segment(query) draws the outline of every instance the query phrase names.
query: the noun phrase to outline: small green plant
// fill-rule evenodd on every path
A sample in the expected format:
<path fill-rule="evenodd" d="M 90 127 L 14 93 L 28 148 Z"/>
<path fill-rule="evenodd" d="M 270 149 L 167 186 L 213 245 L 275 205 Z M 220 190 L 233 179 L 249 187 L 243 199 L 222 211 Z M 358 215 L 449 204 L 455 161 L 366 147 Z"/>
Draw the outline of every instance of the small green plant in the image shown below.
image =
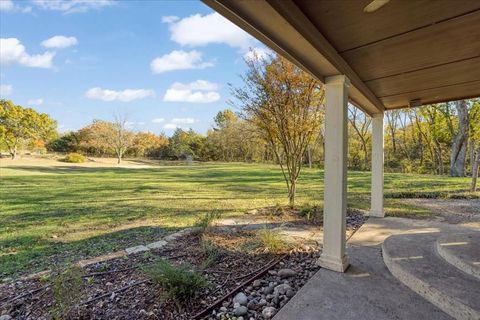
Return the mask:
<path fill-rule="evenodd" d="M 257 237 L 261 247 L 266 251 L 273 253 L 278 253 L 284 251 L 288 249 L 288 245 L 282 236 L 279 230 L 273 229 L 269 229 L 265 227 L 264 229 L 258 232 Z"/>
<path fill-rule="evenodd" d="M 205 269 L 209 267 L 218 262 L 221 258 L 223 254 L 223 250 L 217 245 L 215 243 L 213 240 L 209 239 L 202 238 L 201 245 L 206 257 L 202 264 L 202 269 Z"/>
<path fill-rule="evenodd" d="M 51 285 L 55 303 L 50 310 L 51 319 L 67 319 L 71 317 L 69 315 L 75 305 L 80 302 L 80 300 L 83 294 L 83 283 L 84 271 L 81 267 L 75 266 L 55 275 L 51 277 Z"/>
<path fill-rule="evenodd" d="M 321 210 L 318 206 L 314 206 L 306 205 L 300 210 L 300 215 L 306 219 L 308 221 L 312 221 L 312 220 L 317 218 L 317 219 L 321 217 Z"/>
<path fill-rule="evenodd" d="M 208 285 L 206 278 L 194 271 L 192 271 L 190 266 L 185 264 L 178 266 L 174 266 L 167 261 L 162 259 L 159 259 L 151 266 L 145 269 L 146 274 L 155 282 L 162 286 L 165 291 L 166 298 L 171 298 L 180 303 L 184 303 L 190 299 L 195 298 L 200 290 L 207 287 Z"/>
<path fill-rule="evenodd" d="M 41 275 L 39 278 L 39 280 L 41 283 L 45 283 L 44 284 L 49 282 L 50 280 L 50 275 L 46 274 L 43 274 L 45 275 Z"/>
<path fill-rule="evenodd" d="M 86 162 L 86 158 L 81 154 L 77 153 L 70 153 L 61 161 L 72 163 L 81 163 Z"/>
<path fill-rule="evenodd" d="M 217 220 L 220 216 L 219 212 L 215 211 L 214 211 L 206 213 L 203 217 L 202 217 L 197 220 L 194 225 L 194 227 L 198 228 L 200 234 L 203 234 L 209 231 L 213 224 L 215 220 Z"/>

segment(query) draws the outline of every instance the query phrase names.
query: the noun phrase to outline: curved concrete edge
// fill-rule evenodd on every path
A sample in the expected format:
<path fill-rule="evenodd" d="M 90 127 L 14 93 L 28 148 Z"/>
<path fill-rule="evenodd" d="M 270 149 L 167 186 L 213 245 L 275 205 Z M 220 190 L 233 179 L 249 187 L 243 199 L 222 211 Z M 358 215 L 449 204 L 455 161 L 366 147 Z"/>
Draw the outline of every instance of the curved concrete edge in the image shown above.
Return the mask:
<path fill-rule="evenodd" d="M 480 268 L 477 267 L 469 263 L 451 252 L 451 250 L 445 249 L 445 247 L 441 245 L 441 240 L 437 238 L 435 247 L 438 254 L 446 261 L 455 267 L 479 279 L 480 279 Z"/>
<path fill-rule="evenodd" d="M 477 311 L 467 306 L 461 302 L 443 293 L 430 285 L 426 282 L 413 275 L 408 272 L 392 259 L 388 252 L 387 245 L 390 236 L 382 243 L 382 254 L 384 262 L 391 274 L 408 287 L 434 305 L 457 320 L 480 320 L 480 316 Z"/>

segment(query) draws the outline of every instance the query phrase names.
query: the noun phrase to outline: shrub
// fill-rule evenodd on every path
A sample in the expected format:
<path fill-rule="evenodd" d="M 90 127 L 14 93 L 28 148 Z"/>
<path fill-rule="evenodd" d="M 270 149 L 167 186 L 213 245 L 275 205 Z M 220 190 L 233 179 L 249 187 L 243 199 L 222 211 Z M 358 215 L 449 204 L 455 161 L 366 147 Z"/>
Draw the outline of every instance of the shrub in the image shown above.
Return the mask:
<path fill-rule="evenodd" d="M 75 266 L 77 267 L 72 267 L 56 275 L 51 278 L 51 285 L 55 303 L 50 310 L 50 314 L 53 319 L 70 319 L 69 314 L 77 303 L 79 303 L 82 296 L 82 291 L 84 271 L 81 267 Z"/>
<path fill-rule="evenodd" d="M 214 221 L 218 219 L 220 215 L 218 212 L 214 211 L 212 212 L 207 213 L 202 217 L 200 218 L 195 222 L 194 227 L 199 228 L 199 233 L 202 234 L 206 232 L 210 229 L 213 224 Z"/>
<path fill-rule="evenodd" d="M 278 253 L 288 249 L 288 245 L 283 238 L 279 230 L 269 229 L 265 227 L 264 229 L 259 231 L 257 235 L 258 240 L 261 246 L 266 251 L 274 253 Z"/>
<path fill-rule="evenodd" d="M 300 215 L 306 219 L 308 221 L 310 221 L 323 218 L 322 217 L 322 209 L 318 206 L 314 205 L 314 206 L 307 205 L 303 207 L 302 207 L 300 211 Z"/>
<path fill-rule="evenodd" d="M 220 260 L 224 254 L 222 248 L 218 246 L 215 242 L 209 239 L 202 238 L 201 243 L 202 248 L 205 254 L 205 259 L 202 264 L 202 269 L 205 269 L 220 261 Z"/>
<path fill-rule="evenodd" d="M 145 271 L 152 280 L 162 286 L 165 291 L 166 296 L 180 302 L 185 302 L 192 298 L 194 298 L 201 289 L 205 288 L 208 284 L 206 278 L 194 271 L 192 271 L 190 266 L 185 264 L 184 265 L 176 266 L 171 265 L 168 261 L 160 259 L 151 266 L 147 268 Z"/>
<path fill-rule="evenodd" d="M 86 159 L 82 154 L 76 153 L 69 153 L 63 160 L 64 162 L 75 163 L 82 163 L 86 161 Z"/>

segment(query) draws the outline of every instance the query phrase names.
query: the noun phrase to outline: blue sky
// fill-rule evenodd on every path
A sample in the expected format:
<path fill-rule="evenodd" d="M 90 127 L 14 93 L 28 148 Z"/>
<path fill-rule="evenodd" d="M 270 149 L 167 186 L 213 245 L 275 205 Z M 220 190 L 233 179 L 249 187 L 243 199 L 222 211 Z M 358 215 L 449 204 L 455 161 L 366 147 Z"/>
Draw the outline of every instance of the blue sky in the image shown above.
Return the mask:
<path fill-rule="evenodd" d="M 266 52 L 263 45 L 198 1 L 32 0 L 0 0 L 0 63 L 1 97 L 49 114 L 58 121 L 60 131 L 76 130 L 96 119 L 111 120 L 115 114 L 126 115 L 132 130 L 171 134 L 176 127 L 190 128 L 203 133 L 212 127 L 214 114 L 228 106 L 229 92 L 228 83 L 240 84 L 239 75 L 245 71 L 244 58 L 251 48 L 261 55 Z"/>

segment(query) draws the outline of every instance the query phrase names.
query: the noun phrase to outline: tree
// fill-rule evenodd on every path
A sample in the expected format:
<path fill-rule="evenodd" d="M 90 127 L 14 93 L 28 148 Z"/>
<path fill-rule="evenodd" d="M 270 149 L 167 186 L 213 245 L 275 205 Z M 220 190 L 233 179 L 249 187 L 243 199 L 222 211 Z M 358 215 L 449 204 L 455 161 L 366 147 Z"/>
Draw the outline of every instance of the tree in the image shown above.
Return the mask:
<path fill-rule="evenodd" d="M 49 115 L 43 113 L 39 113 L 30 108 L 24 108 L 14 104 L 10 101 L 6 100 L 0 100 L 0 137 L 3 143 L 8 149 L 12 159 L 16 158 L 19 145 L 26 145 L 34 142 L 43 144 L 57 135 L 56 129 L 57 125 L 56 121 L 50 118 Z"/>
<path fill-rule="evenodd" d="M 242 112 L 242 117 L 253 124 L 259 131 L 264 139 L 269 143 L 281 168 L 288 191 L 289 206 L 294 206 L 297 183 L 302 166 L 307 147 L 316 137 L 320 128 L 320 120 L 324 97 L 324 91 L 320 83 L 302 70 L 281 57 L 271 57 L 267 59 L 256 58 L 245 61 L 248 68 L 246 74 L 242 78 L 245 86 L 237 88 L 232 88 L 232 93 L 236 100 Z"/>
<path fill-rule="evenodd" d="M 200 160 L 198 159 L 202 159 L 205 140 L 207 138 L 197 133 L 191 129 L 187 131 L 180 128 L 177 128 L 172 136 L 169 140 L 169 156 L 174 159 L 188 159 L 190 158 Z"/>
<path fill-rule="evenodd" d="M 450 130 L 454 136 L 451 152 L 450 163 L 450 176 L 465 176 L 465 166 L 466 154 L 468 142 L 468 130 L 469 128 L 468 105 L 466 100 L 455 101 L 455 105 L 458 117 L 458 127 L 456 132 L 454 132 L 453 125 L 451 122 L 448 122 Z"/>
<path fill-rule="evenodd" d="M 470 126 L 469 130 L 472 151 L 471 156 L 472 178 L 471 185 L 471 191 L 473 192 L 477 191 L 477 182 L 479 173 L 480 159 L 480 100 L 474 100 L 470 112 Z"/>
<path fill-rule="evenodd" d="M 120 164 L 124 155 L 133 142 L 134 138 L 134 133 L 128 130 L 126 126 L 126 119 L 123 117 L 115 116 L 114 121 L 110 122 L 101 120 L 94 120 L 92 124 L 80 130 L 78 134 L 81 148 L 85 150 L 88 153 L 101 154 L 99 155 L 110 154 L 114 154 L 117 158 L 117 163 Z"/>
<path fill-rule="evenodd" d="M 359 139 L 361 144 L 361 148 L 363 151 L 364 169 L 367 169 L 369 166 L 369 156 L 368 158 L 370 148 L 369 147 L 371 136 L 370 128 L 371 124 L 371 118 L 365 115 L 364 113 L 354 106 L 349 106 L 348 111 L 349 111 L 349 115 L 348 119 L 351 126 L 353 128 Z"/>
<path fill-rule="evenodd" d="M 134 135 L 132 132 L 127 129 L 126 124 L 127 122 L 126 117 L 122 117 L 117 115 L 112 123 L 106 123 L 105 130 L 100 131 L 104 134 L 102 138 L 106 141 L 109 146 L 112 147 L 117 157 L 118 162 L 116 163 L 120 164 L 123 156 L 127 150 L 133 143 Z"/>
<path fill-rule="evenodd" d="M 168 146 L 168 138 L 164 135 L 156 135 L 150 132 L 140 132 L 135 135 L 131 148 L 131 152 L 136 156 L 145 157 L 157 157 L 161 155 L 162 149 Z"/>
<path fill-rule="evenodd" d="M 80 142 L 79 140 L 78 133 L 76 132 L 69 132 L 62 135 L 56 139 L 50 141 L 46 146 L 48 151 L 67 153 L 74 152 L 78 151 Z"/>
<path fill-rule="evenodd" d="M 226 110 L 220 111 L 218 112 L 214 119 L 216 125 L 218 129 L 223 129 L 229 126 L 234 124 L 238 121 L 238 117 L 236 116 L 234 112 L 228 109 L 224 109 Z"/>

